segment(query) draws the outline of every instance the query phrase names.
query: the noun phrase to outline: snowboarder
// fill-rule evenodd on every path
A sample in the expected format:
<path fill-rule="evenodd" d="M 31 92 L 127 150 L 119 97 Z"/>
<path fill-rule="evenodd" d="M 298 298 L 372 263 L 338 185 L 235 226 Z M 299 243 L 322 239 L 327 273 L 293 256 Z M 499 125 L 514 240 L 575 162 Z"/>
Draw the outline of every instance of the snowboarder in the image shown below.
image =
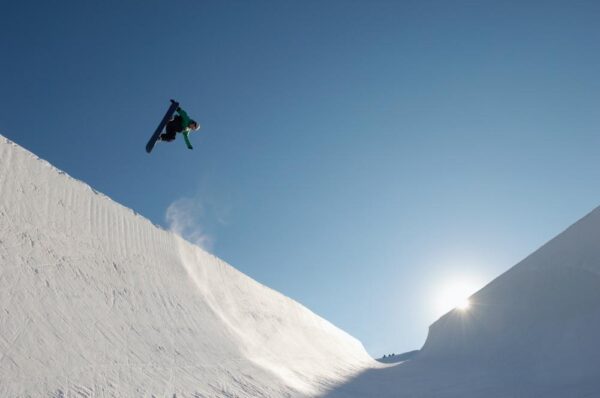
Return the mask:
<path fill-rule="evenodd" d="M 175 140 L 177 133 L 182 133 L 187 147 L 191 150 L 193 147 L 189 139 L 189 133 L 200 129 L 200 125 L 195 120 L 191 119 L 185 111 L 181 107 L 177 106 L 176 111 L 179 114 L 170 119 L 165 126 L 165 133 L 160 134 L 159 140 L 167 142 Z"/>

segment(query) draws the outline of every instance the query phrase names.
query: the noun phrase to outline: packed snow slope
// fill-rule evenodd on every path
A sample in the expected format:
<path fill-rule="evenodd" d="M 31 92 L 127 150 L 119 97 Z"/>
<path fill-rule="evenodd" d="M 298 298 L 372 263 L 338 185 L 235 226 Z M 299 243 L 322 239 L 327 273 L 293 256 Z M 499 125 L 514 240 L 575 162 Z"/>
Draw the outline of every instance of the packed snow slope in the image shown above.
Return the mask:
<path fill-rule="evenodd" d="M 0 135 L 0 397 L 48 396 L 107 397 L 192 397 L 251 397 L 316 396 L 349 379 L 366 366 L 376 366 L 358 341 L 294 301 L 256 282 L 215 257 L 175 235 L 154 226 L 147 220 L 58 170 Z"/>
<path fill-rule="evenodd" d="M 384 397 L 491 398 L 510 397 L 579 398 L 600 396 L 600 207 L 592 212 L 471 297 L 471 309 L 466 312 L 455 310 L 445 315 L 431 326 L 425 345 L 414 359 L 392 368 L 366 371 L 349 383 L 331 393 L 329 397 L 354 397 L 373 396 Z"/>

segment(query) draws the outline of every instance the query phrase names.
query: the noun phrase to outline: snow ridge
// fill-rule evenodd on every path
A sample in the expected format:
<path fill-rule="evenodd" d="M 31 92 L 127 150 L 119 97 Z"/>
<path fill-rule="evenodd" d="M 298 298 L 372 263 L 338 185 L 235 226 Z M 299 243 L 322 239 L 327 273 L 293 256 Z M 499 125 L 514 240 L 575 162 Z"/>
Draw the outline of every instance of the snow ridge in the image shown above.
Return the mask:
<path fill-rule="evenodd" d="M 155 227 L 149 221 L 69 176 L 0 135 L 0 396 L 80 396 L 84 397 L 181 396 L 257 397 L 262 396 L 316 396 L 345 381 L 373 362 L 358 341 L 294 301 L 258 283 L 217 258 L 173 234 Z"/>
<path fill-rule="evenodd" d="M 600 361 L 600 346 L 597 341 L 600 334 L 600 208 L 597 208 L 471 297 L 472 310 L 466 313 L 454 311 L 447 314 L 431 326 L 428 338 L 419 356 L 421 360 L 438 362 L 451 360 L 486 368 L 529 385 L 562 387 L 574 385 L 591 386 L 600 392 L 600 371 L 597 365 Z"/>
<path fill-rule="evenodd" d="M 385 397 L 477 398 L 534 397 L 554 398 L 575 397 L 596 397 L 600 395 L 600 292 L 600 207 L 592 212 L 472 296 L 470 309 L 465 312 L 453 310 L 431 325 L 426 343 L 414 358 L 395 367 L 378 370 L 367 370 L 341 388 L 327 394 L 328 398 L 372 396 Z"/>

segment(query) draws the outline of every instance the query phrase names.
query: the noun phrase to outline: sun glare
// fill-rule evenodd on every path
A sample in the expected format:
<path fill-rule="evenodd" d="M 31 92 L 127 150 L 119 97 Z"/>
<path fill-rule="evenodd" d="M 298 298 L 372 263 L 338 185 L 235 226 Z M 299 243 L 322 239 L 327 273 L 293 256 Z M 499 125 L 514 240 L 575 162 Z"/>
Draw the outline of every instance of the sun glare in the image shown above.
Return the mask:
<path fill-rule="evenodd" d="M 464 299 L 457 303 L 457 305 L 456 308 L 462 311 L 464 311 L 468 310 L 470 306 L 470 302 L 469 299 Z"/>
<path fill-rule="evenodd" d="M 436 294 L 437 298 L 437 311 L 440 316 L 452 310 L 456 309 L 462 312 L 466 312 L 471 308 L 472 304 L 469 297 L 478 290 L 482 286 L 479 284 L 473 283 L 465 279 L 463 280 L 457 280 L 449 281 L 440 288 Z"/>

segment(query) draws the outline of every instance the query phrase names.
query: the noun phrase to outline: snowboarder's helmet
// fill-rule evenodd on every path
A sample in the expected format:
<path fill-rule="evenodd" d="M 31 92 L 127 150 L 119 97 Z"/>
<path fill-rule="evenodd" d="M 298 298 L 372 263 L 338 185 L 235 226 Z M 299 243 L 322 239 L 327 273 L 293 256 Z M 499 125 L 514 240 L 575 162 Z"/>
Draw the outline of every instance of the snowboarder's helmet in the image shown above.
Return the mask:
<path fill-rule="evenodd" d="M 198 130 L 200 129 L 200 125 L 194 120 L 190 120 L 189 125 L 192 129 L 193 130 Z"/>

